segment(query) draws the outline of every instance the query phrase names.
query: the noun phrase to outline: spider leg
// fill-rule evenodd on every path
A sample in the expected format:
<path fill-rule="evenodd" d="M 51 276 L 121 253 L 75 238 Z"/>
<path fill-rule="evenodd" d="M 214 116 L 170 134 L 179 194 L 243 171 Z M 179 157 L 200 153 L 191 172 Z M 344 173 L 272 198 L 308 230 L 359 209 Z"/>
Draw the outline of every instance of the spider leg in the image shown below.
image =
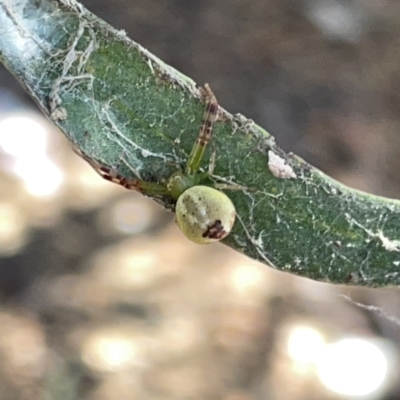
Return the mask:
<path fill-rule="evenodd" d="M 212 186 L 216 189 L 223 190 L 234 190 L 241 191 L 245 190 L 247 191 L 251 191 L 251 189 L 247 188 L 247 187 L 235 184 L 216 183 Z"/>
<path fill-rule="evenodd" d="M 208 171 L 208 175 L 212 175 L 214 171 L 216 163 L 216 151 L 214 150 L 212 154 L 210 159 Z"/>
<path fill-rule="evenodd" d="M 153 196 L 169 194 L 166 186 L 155 182 L 147 182 L 140 179 L 132 178 L 126 178 L 120 175 L 113 169 L 109 167 L 102 165 L 97 161 L 91 158 L 85 153 L 74 145 L 72 147 L 75 152 L 91 165 L 94 170 L 103 178 L 114 183 L 116 183 L 130 190 L 135 190 L 147 195 L 155 195 Z M 127 162 L 123 159 L 124 163 Z"/>
<path fill-rule="evenodd" d="M 206 108 L 203 117 L 203 121 L 201 126 L 195 143 L 193 147 L 184 172 L 188 175 L 195 175 L 199 169 L 206 147 L 211 139 L 213 131 L 213 126 L 218 116 L 218 103 L 214 94 L 208 84 L 206 84 L 202 92 L 206 100 Z"/>

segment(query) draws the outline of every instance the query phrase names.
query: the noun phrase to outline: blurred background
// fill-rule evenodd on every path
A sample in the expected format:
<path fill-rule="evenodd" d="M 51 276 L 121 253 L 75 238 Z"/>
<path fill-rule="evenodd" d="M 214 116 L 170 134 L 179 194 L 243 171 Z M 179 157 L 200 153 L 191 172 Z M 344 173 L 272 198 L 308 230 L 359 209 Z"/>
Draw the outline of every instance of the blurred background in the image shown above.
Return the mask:
<path fill-rule="evenodd" d="M 400 399 L 399 363 L 400 347 L 400 292 L 396 288 L 372 289 L 343 287 L 310 281 L 272 270 L 218 244 L 205 247 L 190 244 L 173 224 L 173 216 L 149 200 L 103 180 L 73 152 L 61 134 L 47 122 L 9 73 L 0 66 L 0 400 L 76 400 L 193 400 Z M 82 0 L 85 6 L 165 61 L 200 83 L 209 82 L 222 106 L 232 113 L 240 112 L 269 130 L 283 149 L 294 152 L 342 183 L 377 194 L 400 199 L 400 2 L 391 0 L 112 0 Z"/>

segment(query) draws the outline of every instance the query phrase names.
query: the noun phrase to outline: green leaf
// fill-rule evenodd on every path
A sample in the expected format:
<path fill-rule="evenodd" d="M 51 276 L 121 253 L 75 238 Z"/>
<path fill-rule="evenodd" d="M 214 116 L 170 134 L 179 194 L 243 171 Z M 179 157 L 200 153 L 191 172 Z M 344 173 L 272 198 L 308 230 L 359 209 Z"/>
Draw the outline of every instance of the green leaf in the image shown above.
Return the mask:
<path fill-rule="evenodd" d="M 195 83 L 126 37 L 125 33 L 114 29 L 73 0 L 0 0 L 0 59 L 36 101 L 41 110 L 60 128 L 71 142 L 91 159 L 104 166 L 114 168 L 120 175 L 129 178 L 137 174 L 146 181 L 163 181 L 187 160 L 201 122 L 204 106 Z M 400 283 L 400 202 L 355 191 L 339 184 L 294 155 L 288 155 L 276 146 L 274 138 L 250 120 L 224 112 L 224 120 L 217 122 L 213 142 L 217 157 L 214 177 L 217 181 L 243 186 L 242 190 L 226 192 L 235 204 L 238 216 L 234 230 L 224 243 L 276 268 L 318 280 L 376 286 Z M 174 208 L 169 198 L 156 199 L 169 208 Z M 209 150 L 203 169 L 207 169 Z"/>

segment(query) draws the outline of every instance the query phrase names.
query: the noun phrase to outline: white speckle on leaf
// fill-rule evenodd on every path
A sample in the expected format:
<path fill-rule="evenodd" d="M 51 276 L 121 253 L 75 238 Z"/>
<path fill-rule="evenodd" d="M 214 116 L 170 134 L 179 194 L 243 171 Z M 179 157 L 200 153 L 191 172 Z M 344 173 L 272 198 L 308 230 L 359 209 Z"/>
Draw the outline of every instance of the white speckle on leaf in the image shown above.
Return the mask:
<path fill-rule="evenodd" d="M 382 231 L 380 231 L 377 236 L 381 241 L 384 248 L 389 251 L 394 251 L 399 252 L 400 250 L 400 241 L 398 240 L 390 240 L 389 238 L 385 237 Z"/>
<path fill-rule="evenodd" d="M 68 114 L 65 108 L 61 107 L 54 109 L 50 116 L 53 121 L 61 121 L 67 119 Z"/>
<path fill-rule="evenodd" d="M 298 178 L 291 166 L 287 164 L 286 160 L 276 154 L 270 150 L 268 154 L 269 159 L 268 164 L 269 169 L 274 176 L 281 179 L 293 179 Z"/>

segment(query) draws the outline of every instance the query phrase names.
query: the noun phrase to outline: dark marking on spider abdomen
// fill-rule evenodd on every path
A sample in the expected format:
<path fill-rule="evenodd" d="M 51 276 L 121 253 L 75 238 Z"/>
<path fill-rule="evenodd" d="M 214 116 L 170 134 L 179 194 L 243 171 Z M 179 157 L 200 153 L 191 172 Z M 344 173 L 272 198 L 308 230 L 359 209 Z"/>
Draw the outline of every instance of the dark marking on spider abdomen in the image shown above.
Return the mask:
<path fill-rule="evenodd" d="M 216 240 L 221 239 L 228 235 L 227 234 L 227 233 L 223 226 L 221 222 L 221 220 L 215 220 L 213 224 L 211 224 L 203 234 L 202 236 L 205 238 L 218 239 Z"/>

